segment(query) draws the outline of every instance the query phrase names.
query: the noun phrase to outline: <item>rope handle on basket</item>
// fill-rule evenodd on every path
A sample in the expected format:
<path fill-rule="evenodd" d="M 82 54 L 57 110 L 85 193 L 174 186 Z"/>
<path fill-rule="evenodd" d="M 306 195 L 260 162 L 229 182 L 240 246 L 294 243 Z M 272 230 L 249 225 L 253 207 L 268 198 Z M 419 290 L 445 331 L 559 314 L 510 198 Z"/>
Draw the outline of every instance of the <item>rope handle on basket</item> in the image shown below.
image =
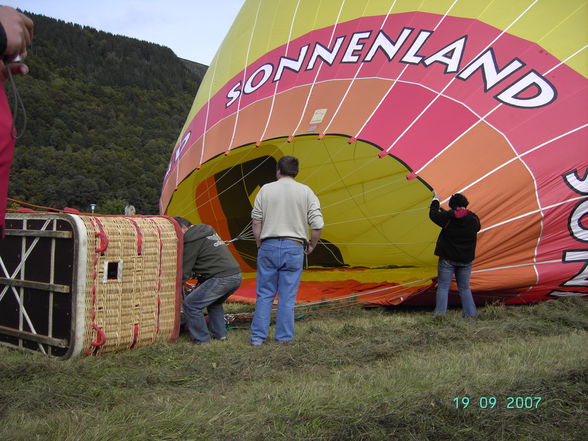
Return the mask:
<path fill-rule="evenodd" d="M 103 227 L 101 223 L 98 219 L 95 219 L 98 227 L 100 231 L 99 232 L 95 232 L 95 237 L 99 237 L 100 239 L 100 246 L 95 249 L 96 254 L 97 253 L 104 253 L 108 247 L 109 243 L 108 237 L 104 231 Z"/>
<path fill-rule="evenodd" d="M 133 341 L 130 347 L 128 348 L 131 349 L 131 350 L 135 348 L 138 342 L 139 324 L 137 323 L 135 323 L 133 327 Z"/>
<path fill-rule="evenodd" d="M 97 337 L 96 341 L 92 342 L 91 341 L 91 345 L 96 347 L 99 348 L 105 344 L 106 342 L 106 336 L 103 330 L 95 324 L 92 324 L 92 328 L 96 330 L 97 332 Z"/>
<path fill-rule="evenodd" d="M 95 252 L 100 253 L 101 253 L 105 252 L 108 247 L 109 242 L 108 239 L 107 235 L 103 232 L 96 232 L 94 237 L 100 237 L 100 247 L 96 248 Z"/>
<path fill-rule="evenodd" d="M 137 243 L 137 253 L 139 256 L 142 255 L 143 235 L 141 229 L 135 220 L 129 219 L 130 222 L 134 227 L 136 231 Z"/>
<path fill-rule="evenodd" d="M 104 331 L 99 327 L 95 324 L 92 324 L 92 328 L 97 331 L 96 341 L 90 343 L 90 345 L 94 347 L 95 348 L 94 350 L 90 349 L 87 351 L 85 355 L 88 356 L 92 355 L 93 352 L 94 356 L 98 350 L 99 349 L 106 343 L 106 337 Z"/>

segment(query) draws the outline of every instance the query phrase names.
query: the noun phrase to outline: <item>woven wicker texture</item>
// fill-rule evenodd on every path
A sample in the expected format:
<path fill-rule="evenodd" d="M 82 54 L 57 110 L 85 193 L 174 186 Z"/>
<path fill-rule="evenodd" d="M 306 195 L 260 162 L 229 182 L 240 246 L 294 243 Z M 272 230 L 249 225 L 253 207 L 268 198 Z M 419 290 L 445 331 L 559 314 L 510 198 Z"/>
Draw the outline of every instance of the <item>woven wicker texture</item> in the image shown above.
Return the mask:
<path fill-rule="evenodd" d="M 116 216 L 80 216 L 86 226 L 88 245 L 87 259 L 85 325 L 83 351 L 86 355 L 99 354 L 128 349 L 173 339 L 177 334 L 177 318 L 180 305 L 177 298 L 178 256 L 178 236 L 173 221 L 163 217 Z"/>

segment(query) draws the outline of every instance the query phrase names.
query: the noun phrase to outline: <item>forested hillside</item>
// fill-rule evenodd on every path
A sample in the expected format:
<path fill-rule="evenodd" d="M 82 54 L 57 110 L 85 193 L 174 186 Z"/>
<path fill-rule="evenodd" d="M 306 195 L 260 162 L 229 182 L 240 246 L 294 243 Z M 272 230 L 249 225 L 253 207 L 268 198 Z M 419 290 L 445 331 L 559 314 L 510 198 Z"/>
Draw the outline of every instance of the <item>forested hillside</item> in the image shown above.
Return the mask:
<path fill-rule="evenodd" d="M 29 75 L 15 79 L 26 109 L 27 121 L 26 131 L 17 142 L 9 186 L 9 197 L 35 204 L 58 208 L 69 207 L 88 212 L 90 203 L 95 203 L 97 213 L 122 214 L 125 205 L 130 202 L 141 214 L 157 214 L 162 180 L 169 157 L 207 66 L 182 61 L 169 48 L 25 12 L 35 21 L 34 41 L 26 61 L 30 68 Z M 21 129 L 23 121 L 20 111 L 17 126 Z M 5 85 L 13 107 L 12 93 Z"/>

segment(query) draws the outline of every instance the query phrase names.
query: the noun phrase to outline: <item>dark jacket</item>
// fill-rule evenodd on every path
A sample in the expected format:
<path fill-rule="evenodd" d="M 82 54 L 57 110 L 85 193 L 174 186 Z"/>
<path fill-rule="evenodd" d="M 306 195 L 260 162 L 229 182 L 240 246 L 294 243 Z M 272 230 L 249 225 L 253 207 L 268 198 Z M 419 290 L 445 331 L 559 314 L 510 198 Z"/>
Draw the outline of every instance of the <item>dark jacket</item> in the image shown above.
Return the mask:
<path fill-rule="evenodd" d="M 197 276 L 207 279 L 211 277 L 225 277 L 237 274 L 241 272 L 239 265 L 228 249 L 226 245 L 210 225 L 202 224 L 191 225 L 184 235 L 183 268 L 183 282 Z"/>
<path fill-rule="evenodd" d="M 442 228 L 438 238 L 435 250 L 435 254 L 441 258 L 458 262 L 466 263 L 474 261 L 477 237 L 477 233 L 481 227 L 479 219 L 476 214 L 466 209 L 454 210 L 445 210 L 441 208 L 439 201 L 435 199 L 431 202 L 429 216 L 431 220 Z"/>

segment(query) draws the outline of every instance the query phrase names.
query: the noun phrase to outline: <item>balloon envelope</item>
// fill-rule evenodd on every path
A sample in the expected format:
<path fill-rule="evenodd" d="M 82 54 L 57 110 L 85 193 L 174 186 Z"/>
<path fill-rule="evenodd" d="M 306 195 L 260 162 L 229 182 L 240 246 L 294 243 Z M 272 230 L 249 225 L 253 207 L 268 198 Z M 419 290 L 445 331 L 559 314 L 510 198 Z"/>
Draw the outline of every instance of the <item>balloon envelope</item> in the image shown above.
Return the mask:
<path fill-rule="evenodd" d="M 235 297 L 253 300 L 256 248 L 248 229 L 253 199 L 262 185 L 275 179 L 276 162 L 282 155 L 295 155 L 301 162 L 297 180 L 310 186 L 320 199 L 325 221 L 321 244 L 310 257 L 297 300 L 312 300 L 364 292 L 375 303 L 399 303 L 426 291 L 436 273 L 437 259 L 433 252 L 439 229 L 427 217 L 433 189 L 445 203 L 454 192 L 465 193 L 482 223 L 471 282 L 477 300 L 497 299 L 520 303 L 588 293 L 588 171 L 587 3 L 581 2 L 498 0 L 488 4 L 481 2 L 374 0 L 369 1 L 247 0 L 206 74 L 172 155 L 160 199 L 161 212 L 213 225 L 224 239 L 246 236 L 230 245 L 245 274 L 245 283 Z"/>

